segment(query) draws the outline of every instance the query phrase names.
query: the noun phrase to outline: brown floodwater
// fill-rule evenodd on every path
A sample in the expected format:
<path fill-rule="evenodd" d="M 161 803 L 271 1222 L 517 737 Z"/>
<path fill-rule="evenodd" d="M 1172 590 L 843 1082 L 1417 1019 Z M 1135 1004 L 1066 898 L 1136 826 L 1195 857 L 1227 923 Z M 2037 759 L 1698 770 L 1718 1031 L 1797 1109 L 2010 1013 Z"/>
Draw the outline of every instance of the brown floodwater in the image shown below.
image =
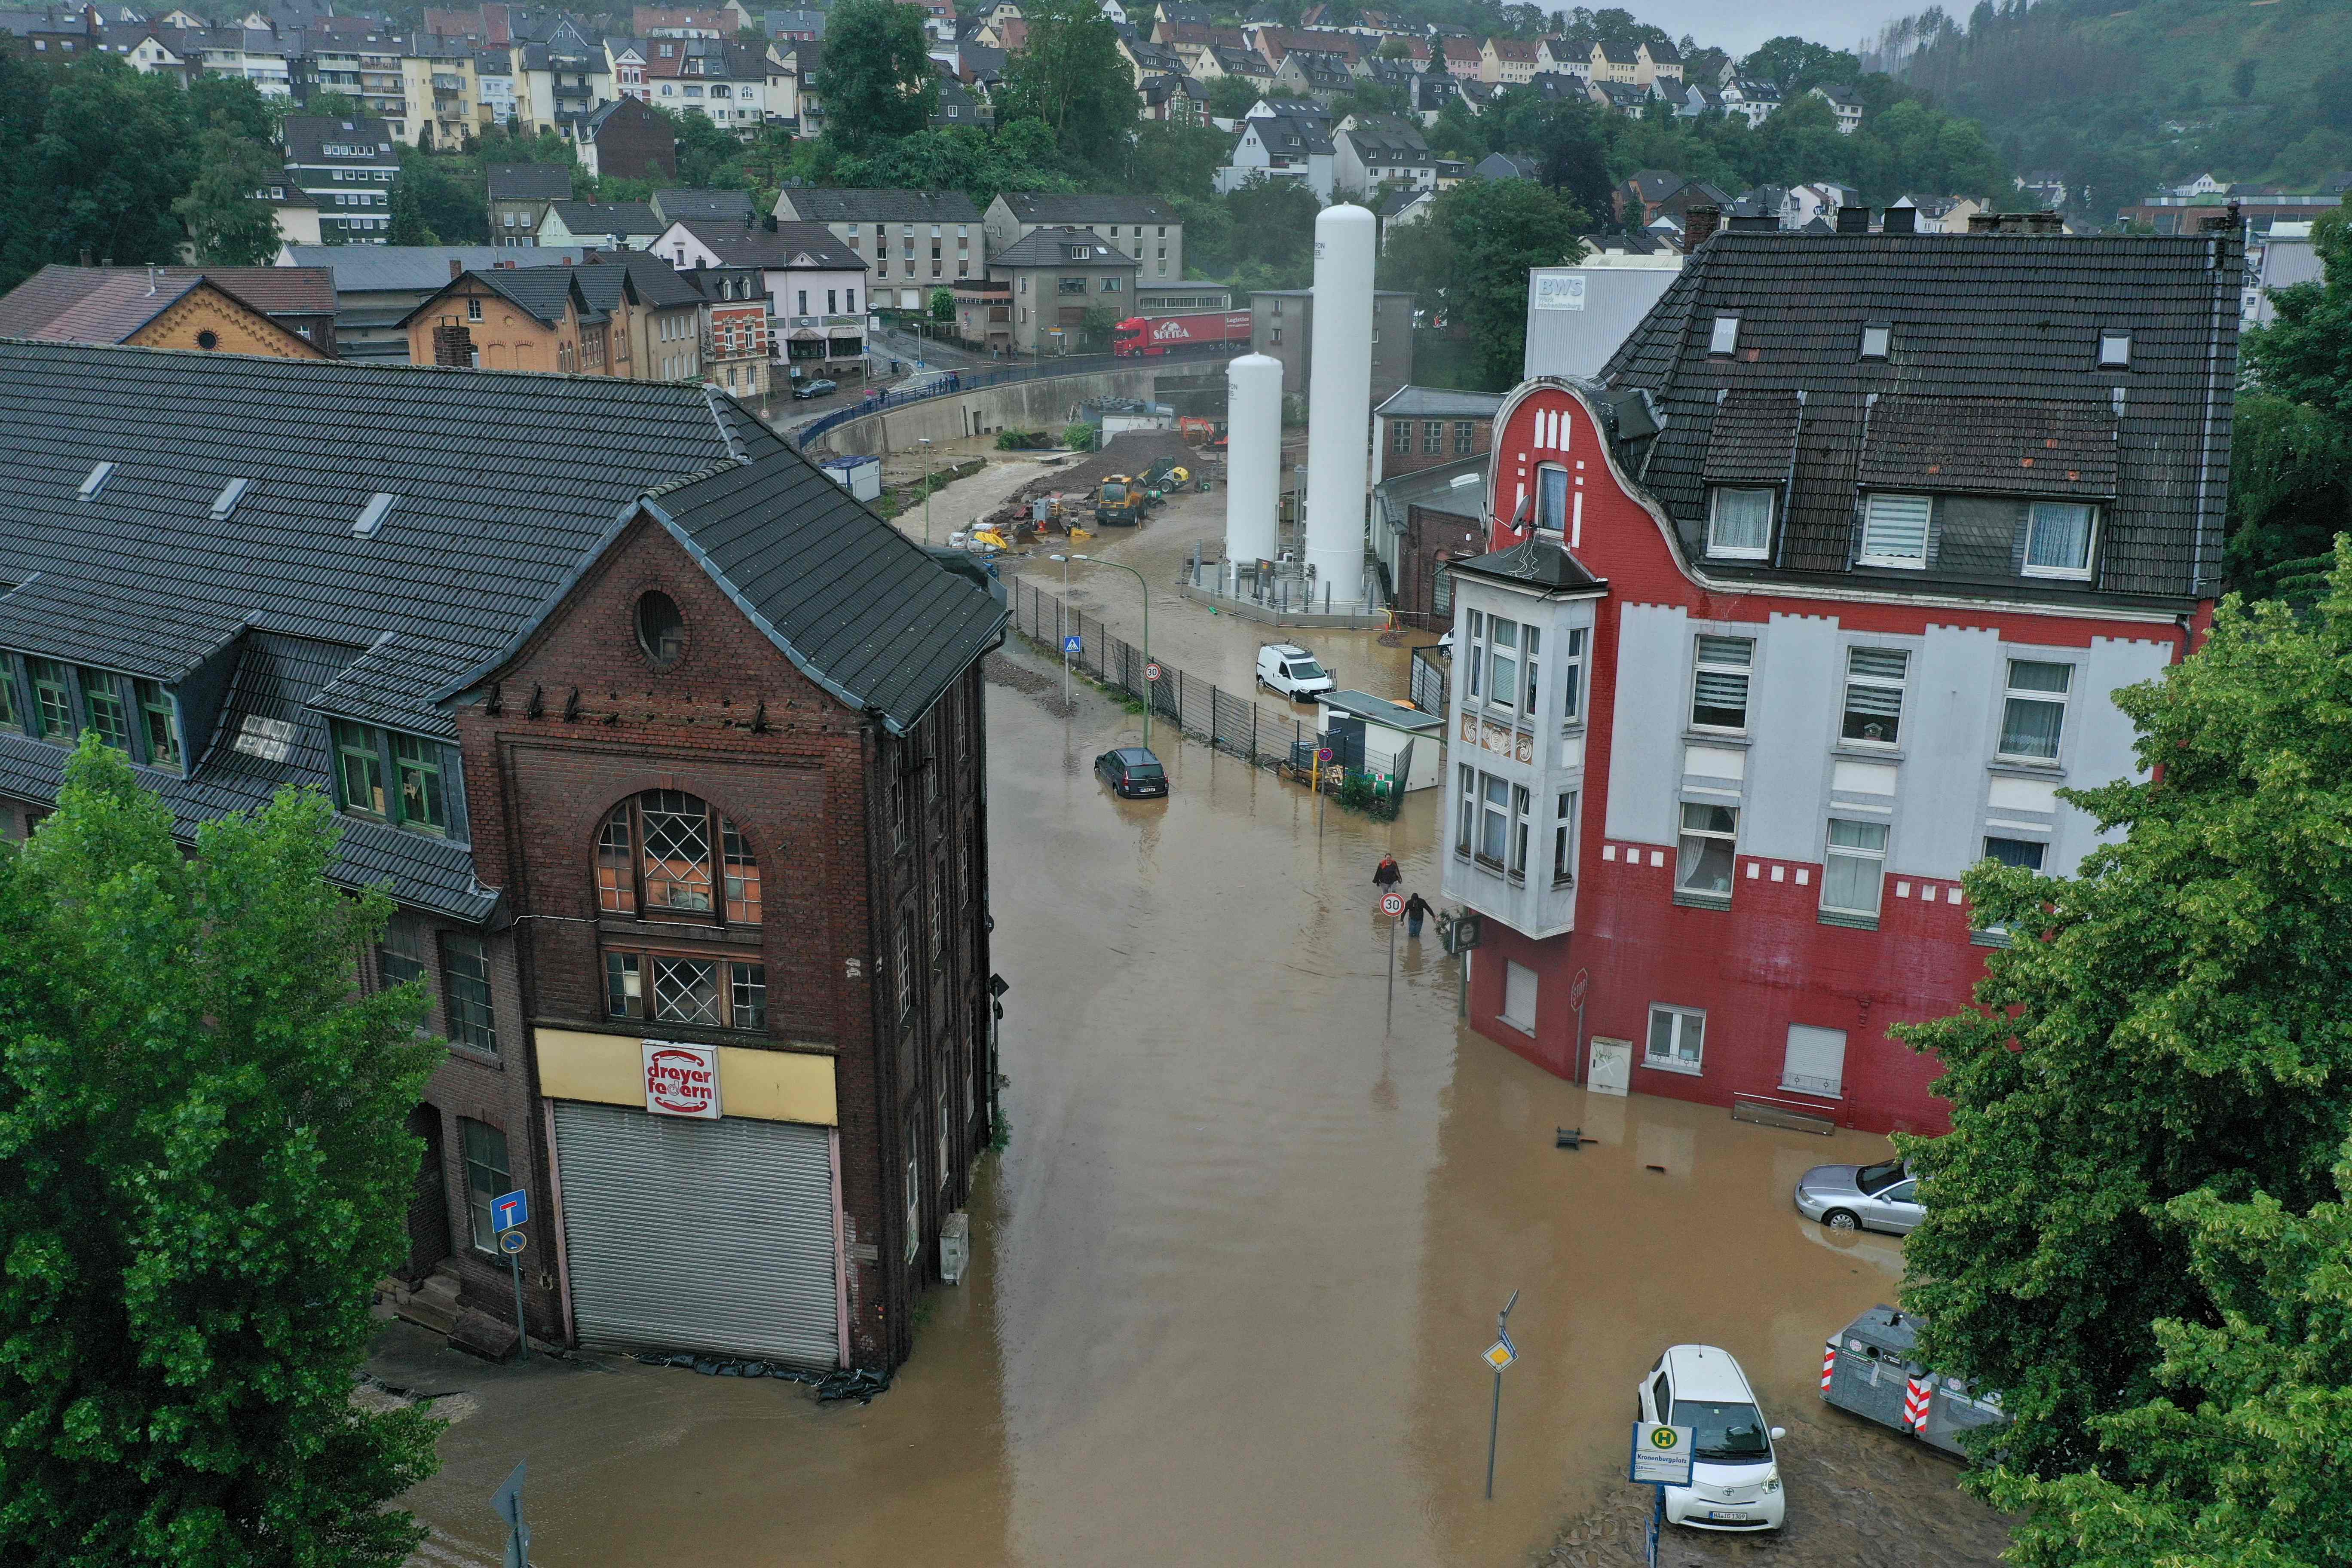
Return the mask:
<path fill-rule="evenodd" d="M 1895 1289 L 1901 1249 L 1887 1237 L 1834 1238 L 1794 1215 L 1787 1194 L 1809 1164 L 1874 1158 L 1884 1141 L 1754 1128 L 1682 1101 L 1589 1097 L 1456 1025 L 1454 974 L 1433 939 L 1397 942 L 1393 1028 L 1384 1025 L 1390 941 L 1369 877 L 1383 848 L 1398 855 L 1408 887 L 1436 892 L 1433 790 L 1389 825 L 1318 808 L 1300 789 L 1195 743 L 1154 736 L 1174 784 L 1166 803 L 1118 803 L 1090 775 L 1092 756 L 1134 733 L 1135 720 L 1087 693 L 1066 719 L 1051 661 L 1015 650 L 1015 681 L 989 689 L 995 960 L 1011 985 L 1003 1036 L 1010 1148 L 988 1165 L 974 1212 L 975 1268 L 961 1287 L 936 1290 L 898 1384 L 870 1406 L 822 1409 L 793 1384 L 709 1379 L 604 1356 L 592 1365 L 488 1368 L 433 1348 L 386 1363 L 409 1386 L 466 1391 L 442 1449 L 447 1468 L 410 1500 L 436 1529 L 424 1561 L 495 1563 L 500 1539 L 486 1494 L 525 1457 L 541 1563 L 1516 1563 L 1622 1480 L 1635 1381 L 1665 1344 L 1702 1340 L 1736 1353 L 1771 1415 L 1813 1404 L 1823 1337 Z M 1494 1500 L 1484 1500 L 1495 1313 L 1514 1289 L 1519 1363 L 1505 1375 Z M 1598 1146 L 1555 1149 L 1556 1127 L 1579 1126 Z M 1791 1489 L 1791 1511 L 1842 1505 Z"/>

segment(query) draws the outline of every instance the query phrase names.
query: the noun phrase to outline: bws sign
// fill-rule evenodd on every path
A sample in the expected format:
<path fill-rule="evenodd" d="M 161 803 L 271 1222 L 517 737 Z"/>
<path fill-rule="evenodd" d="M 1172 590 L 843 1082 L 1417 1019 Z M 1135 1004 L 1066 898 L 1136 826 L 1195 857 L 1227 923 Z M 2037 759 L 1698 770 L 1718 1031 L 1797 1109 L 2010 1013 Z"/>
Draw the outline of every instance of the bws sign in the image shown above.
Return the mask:
<path fill-rule="evenodd" d="M 643 1043 L 645 1103 L 648 1113 L 711 1120 L 721 1118 L 718 1047 L 648 1041 Z"/>

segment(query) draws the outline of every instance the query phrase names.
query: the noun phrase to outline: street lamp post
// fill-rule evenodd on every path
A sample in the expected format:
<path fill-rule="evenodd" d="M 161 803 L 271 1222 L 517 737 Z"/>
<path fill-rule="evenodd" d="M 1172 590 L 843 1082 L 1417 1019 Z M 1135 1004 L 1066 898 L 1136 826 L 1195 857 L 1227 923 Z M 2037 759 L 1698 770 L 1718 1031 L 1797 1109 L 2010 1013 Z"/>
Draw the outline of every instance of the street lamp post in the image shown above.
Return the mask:
<path fill-rule="evenodd" d="M 923 450 L 924 463 L 924 514 L 925 542 L 928 548 L 931 542 L 930 502 L 930 460 L 932 442 L 931 438 L 918 438 Z"/>
<path fill-rule="evenodd" d="M 1142 653 L 1147 670 L 1151 663 L 1149 646 L 1149 583 L 1137 569 L 1121 563 L 1103 561 L 1087 554 L 1074 552 L 1071 558 L 1125 571 L 1137 578 L 1143 603 Z M 1153 684 L 1147 677 L 1143 729 L 1143 744 L 1146 751 L 1150 749 L 1152 699 L 1151 688 Z"/>
<path fill-rule="evenodd" d="M 1065 668 L 1065 699 L 1066 715 L 1073 710 L 1073 700 L 1071 679 L 1071 658 L 1067 644 L 1067 628 L 1057 620 L 1057 629 L 1061 634 Z M 1063 569 L 1063 589 L 1062 603 L 1066 607 L 1069 603 L 1069 588 L 1068 584 L 1069 557 L 1066 554 L 1055 553 L 1049 556 L 1049 560 L 1059 563 Z"/>

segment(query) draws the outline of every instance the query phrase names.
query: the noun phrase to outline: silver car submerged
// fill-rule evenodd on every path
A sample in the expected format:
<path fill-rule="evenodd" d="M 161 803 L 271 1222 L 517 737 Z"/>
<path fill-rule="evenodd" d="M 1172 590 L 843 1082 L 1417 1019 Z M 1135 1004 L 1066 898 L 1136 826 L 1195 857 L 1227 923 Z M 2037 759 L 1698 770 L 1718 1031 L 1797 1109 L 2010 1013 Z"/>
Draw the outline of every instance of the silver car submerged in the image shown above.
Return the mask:
<path fill-rule="evenodd" d="M 1900 1158 L 1864 1166 L 1827 1165 L 1811 1168 L 1801 1176 L 1794 1191 L 1795 1206 L 1801 1214 L 1834 1230 L 1871 1230 L 1903 1236 L 1916 1227 L 1926 1215 L 1918 1195 L 1918 1183 Z"/>

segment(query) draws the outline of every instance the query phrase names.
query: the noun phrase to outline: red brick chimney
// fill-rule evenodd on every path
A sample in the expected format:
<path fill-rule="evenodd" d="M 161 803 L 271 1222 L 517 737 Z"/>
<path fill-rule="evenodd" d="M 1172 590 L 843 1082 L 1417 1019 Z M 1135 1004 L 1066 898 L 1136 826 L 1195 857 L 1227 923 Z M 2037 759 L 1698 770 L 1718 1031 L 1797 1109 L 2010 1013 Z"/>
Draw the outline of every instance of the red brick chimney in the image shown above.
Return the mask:
<path fill-rule="evenodd" d="M 1694 252 L 1719 229 L 1721 218 L 1720 209 L 1711 205 L 1694 205 L 1685 211 L 1683 247 L 1686 254 Z"/>

